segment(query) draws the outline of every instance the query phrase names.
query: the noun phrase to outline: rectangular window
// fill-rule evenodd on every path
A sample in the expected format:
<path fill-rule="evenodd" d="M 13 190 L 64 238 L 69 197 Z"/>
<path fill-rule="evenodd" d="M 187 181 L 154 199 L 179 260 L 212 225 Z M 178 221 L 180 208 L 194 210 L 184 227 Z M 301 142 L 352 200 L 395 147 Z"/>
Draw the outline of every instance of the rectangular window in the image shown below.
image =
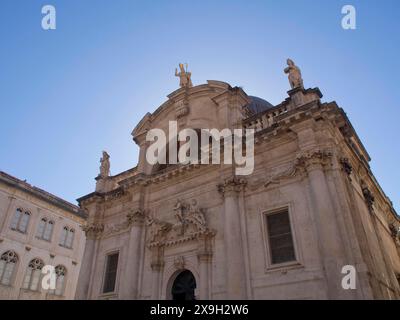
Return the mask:
<path fill-rule="evenodd" d="M 266 216 L 269 247 L 271 263 L 274 264 L 278 264 L 292 261 L 296 261 L 294 246 L 291 229 L 288 210 L 284 210 L 276 213 L 269 214 Z"/>
<path fill-rule="evenodd" d="M 103 292 L 104 293 L 114 292 L 115 288 L 116 279 L 118 263 L 119 253 L 114 253 L 112 254 L 107 256 L 106 269 L 104 281 Z"/>

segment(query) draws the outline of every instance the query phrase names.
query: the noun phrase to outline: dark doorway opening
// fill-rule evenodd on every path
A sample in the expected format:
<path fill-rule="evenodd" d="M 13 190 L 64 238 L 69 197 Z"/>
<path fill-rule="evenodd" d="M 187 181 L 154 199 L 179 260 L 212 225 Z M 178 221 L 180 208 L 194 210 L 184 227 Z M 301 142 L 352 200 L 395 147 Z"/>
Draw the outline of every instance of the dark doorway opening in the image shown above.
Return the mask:
<path fill-rule="evenodd" d="M 188 300 L 195 300 L 195 295 L 196 281 L 192 273 L 188 270 L 185 270 L 180 273 L 179 273 L 174 282 L 171 291 L 173 300 L 181 301 Z"/>

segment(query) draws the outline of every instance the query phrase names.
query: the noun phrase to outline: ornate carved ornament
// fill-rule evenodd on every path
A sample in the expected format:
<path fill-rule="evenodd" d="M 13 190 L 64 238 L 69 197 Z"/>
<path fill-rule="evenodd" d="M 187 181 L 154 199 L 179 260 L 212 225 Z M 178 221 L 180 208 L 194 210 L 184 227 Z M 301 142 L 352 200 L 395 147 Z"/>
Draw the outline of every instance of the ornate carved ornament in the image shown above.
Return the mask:
<path fill-rule="evenodd" d="M 185 99 L 178 102 L 177 101 L 175 111 L 176 117 L 177 119 L 181 118 L 189 114 L 189 110 L 187 98 L 186 96 Z"/>
<path fill-rule="evenodd" d="M 138 210 L 134 210 L 130 211 L 127 215 L 127 220 L 129 225 L 142 224 L 145 220 L 145 216 L 146 218 L 145 212 L 139 209 Z"/>
<path fill-rule="evenodd" d="M 307 169 L 311 169 L 315 166 L 320 165 L 326 165 L 331 163 L 332 153 L 329 151 L 316 149 L 318 150 L 315 150 L 299 153 L 293 161 L 284 169 L 278 172 L 272 174 L 263 179 L 260 179 L 253 182 L 250 188 L 254 190 L 263 185 L 266 189 L 270 186 L 275 184 L 279 184 L 282 180 L 292 178 L 296 176 L 303 176 L 307 173 Z"/>
<path fill-rule="evenodd" d="M 89 223 L 85 225 L 84 225 L 81 227 L 82 229 L 85 233 L 87 238 L 94 239 L 95 239 L 99 238 L 102 234 L 104 230 L 104 225 L 100 223 Z"/>
<path fill-rule="evenodd" d="M 177 270 L 183 270 L 185 267 L 185 260 L 184 256 L 179 256 L 174 258 L 174 265 Z"/>
<path fill-rule="evenodd" d="M 241 178 L 234 177 L 226 179 L 223 183 L 217 185 L 218 191 L 224 196 L 225 196 L 231 193 L 238 193 L 244 190 L 247 184 L 246 180 L 242 178 Z"/>
<path fill-rule="evenodd" d="M 372 213 L 374 212 L 373 205 L 375 201 L 375 197 L 374 196 L 368 187 L 363 181 L 361 185 L 361 186 L 364 199 L 370 213 Z"/>
<path fill-rule="evenodd" d="M 398 222 L 392 221 L 394 222 L 389 223 L 389 229 L 391 233 L 391 235 L 396 244 L 400 246 L 400 223 Z"/>
<path fill-rule="evenodd" d="M 349 176 L 351 175 L 353 169 L 352 166 L 349 161 L 348 158 L 341 158 L 340 161 L 340 163 L 342 166 L 343 171 Z"/>
<path fill-rule="evenodd" d="M 193 199 L 189 204 L 178 199 L 173 209 L 175 212 L 174 216 L 176 220 L 176 223 L 172 223 L 161 221 L 150 216 L 146 216 L 148 232 L 148 239 L 147 243 L 149 247 L 166 246 L 171 246 L 188 241 L 211 237 L 215 236 L 215 231 L 209 229 L 204 213 L 204 209 L 198 207 L 197 201 Z"/>
<path fill-rule="evenodd" d="M 139 210 L 132 210 L 127 214 L 126 218 L 123 222 L 105 226 L 103 223 L 90 223 L 82 226 L 82 229 L 85 233 L 87 238 L 95 239 L 106 238 L 113 235 L 124 232 L 128 231 L 132 225 L 139 224 L 143 223 L 145 219 L 145 215 L 143 211 Z"/>

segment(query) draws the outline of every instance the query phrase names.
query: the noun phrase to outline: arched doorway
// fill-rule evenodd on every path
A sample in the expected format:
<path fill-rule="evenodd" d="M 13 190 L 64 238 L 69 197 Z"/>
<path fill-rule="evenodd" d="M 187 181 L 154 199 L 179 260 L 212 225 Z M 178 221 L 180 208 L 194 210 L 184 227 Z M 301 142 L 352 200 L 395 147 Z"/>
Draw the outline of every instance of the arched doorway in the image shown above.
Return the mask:
<path fill-rule="evenodd" d="M 190 300 L 195 300 L 195 296 L 196 282 L 194 275 L 188 270 L 184 270 L 178 274 L 173 283 L 171 290 L 172 299 L 177 301 Z"/>

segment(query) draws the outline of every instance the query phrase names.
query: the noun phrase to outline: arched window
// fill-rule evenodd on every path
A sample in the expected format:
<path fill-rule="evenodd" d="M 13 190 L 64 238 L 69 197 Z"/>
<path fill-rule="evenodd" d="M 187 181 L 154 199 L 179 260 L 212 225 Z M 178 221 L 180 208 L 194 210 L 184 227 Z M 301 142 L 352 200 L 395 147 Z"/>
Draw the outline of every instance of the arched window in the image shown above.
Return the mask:
<path fill-rule="evenodd" d="M 50 288 L 49 293 L 52 294 L 59 296 L 62 296 L 64 292 L 65 279 L 66 277 L 67 272 L 66 268 L 62 265 L 57 265 L 55 269 L 56 277 L 56 287 L 55 289 L 51 289 Z"/>
<path fill-rule="evenodd" d="M 32 260 L 31 260 L 28 266 L 22 288 L 34 291 L 38 291 L 39 287 L 39 283 L 41 278 L 41 271 L 44 266 L 44 262 L 40 259 L 36 258 Z"/>
<path fill-rule="evenodd" d="M 7 251 L 1 255 L 0 262 L 0 283 L 4 285 L 10 285 L 12 280 L 15 268 L 18 261 L 18 258 L 17 254 L 13 251 Z"/>
<path fill-rule="evenodd" d="M 48 218 L 42 218 L 39 224 L 37 233 L 37 237 L 44 240 L 50 241 L 52 235 L 54 224 L 55 223 L 51 220 L 46 219 Z"/>
<path fill-rule="evenodd" d="M 73 244 L 74 236 L 75 232 L 74 229 L 65 226 L 62 231 L 59 245 L 64 247 L 67 248 L 72 248 Z"/>
<path fill-rule="evenodd" d="M 17 231 L 24 233 L 26 233 L 30 218 L 30 214 L 28 211 L 22 212 L 24 211 L 20 208 L 18 208 L 15 213 L 13 219 L 11 223 L 11 229 Z"/>

